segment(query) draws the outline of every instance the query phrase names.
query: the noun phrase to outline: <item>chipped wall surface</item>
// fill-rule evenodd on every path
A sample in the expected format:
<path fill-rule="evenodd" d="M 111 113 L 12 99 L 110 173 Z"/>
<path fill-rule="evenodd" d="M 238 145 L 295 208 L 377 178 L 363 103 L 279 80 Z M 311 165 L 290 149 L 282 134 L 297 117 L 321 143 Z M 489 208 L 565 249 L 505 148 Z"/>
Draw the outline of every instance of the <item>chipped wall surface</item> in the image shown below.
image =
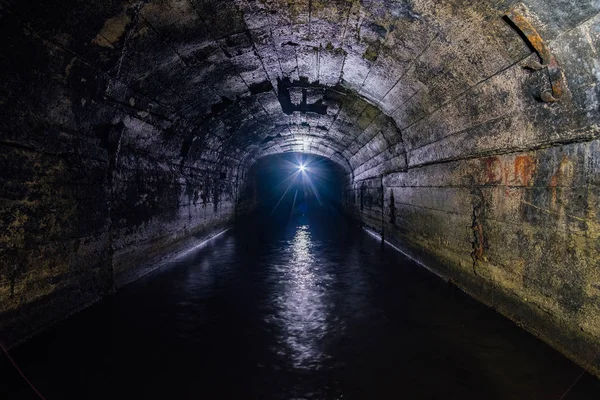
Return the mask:
<path fill-rule="evenodd" d="M 385 176 L 383 180 L 384 199 L 380 197 L 381 187 L 373 186 L 364 193 L 364 210 L 355 210 L 368 225 L 384 233 L 386 240 L 407 247 L 448 279 L 515 320 L 563 351 L 597 371 L 598 366 L 593 360 L 597 352 L 597 339 L 600 335 L 600 259 L 598 205 L 600 190 L 598 183 L 600 159 L 600 140 L 526 152 L 485 157 L 433 165 Z M 360 187 L 354 191 L 360 197 Z M 540 327 L 538 319 L 545 319 Z"/>
<path fill-rule="evenodd" d="M 600 345 L 598 313 L 598 184 L 600 4 L 593 0 L 488 0 L 336 1 L 158 0 L 115 2 L 69 0 L 44 2 L 1 0 L 0 25 L 4 40 L 0 48 L 0 165 L 2 169 L 0 259 L 0 324 L 4 341 L 14 341 L 91 302 L 145 272 L 149 266 L 183 244 L 216 231 L 253 206 L 251 166 L 263 156 L 285 152 L 302 152 L 328 157 L 342 167 L 351 182 L 346 193 L 347 208 L 361 221 L 434 261 L 458 285 L 515 320 L 591 370 L 600 371 L 590 352 Z M 506 17 L 508 10 L 524 18 L 536 33 L 523 34 L 523 27 Z M 560 98 L 547 98 L 556 92 L 557 81 L 563 86 Z"/>
<path fill-rule="evenodd" d="M 361 159 L 364 164 L 378 166 L 376 176 L 356 174 L 354 182 L 347 190 L 347 205 L 369 227 L 383 233 L 384 238 L 399 246 L 475 297 L 496 309 L 598 375 L 600 371 L 600 246 L 598 209 L 600 196 L 600 156 L 597 64 L 600 34 L 600 20 L 596 14 L 549 43 L 554 54 L 559 60 L 568 90 L 558 103 L 547 104 L 538 95 L 551 85 L 543 72 L 527 68 L 532 56 L 472 86 L 448 102 L 399 126 L 405 147 L 406 161 L 389 168 L 373 159 L 374 153 Z M 403 121 L 411 120 L 408 113 Z"/>

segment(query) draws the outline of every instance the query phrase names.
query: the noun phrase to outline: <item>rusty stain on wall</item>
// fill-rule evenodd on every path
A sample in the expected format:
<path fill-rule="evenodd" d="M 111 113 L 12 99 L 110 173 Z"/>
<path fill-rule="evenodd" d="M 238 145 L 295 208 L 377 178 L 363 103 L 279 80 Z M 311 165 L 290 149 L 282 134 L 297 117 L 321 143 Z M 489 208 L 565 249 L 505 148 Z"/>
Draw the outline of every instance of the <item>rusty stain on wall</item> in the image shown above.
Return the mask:
<path fill-rule="evenodd" d="M 546 68 L 551 85 L 551 89 L 543 91 L 540 96 L 544 102 L 556 102 L 562 97 L 564 90 L 564 79 L 563 74 L 558 62 L 545 43 L 539 34 L 530 22 L 514 8 L 513 8 L 505 15 L 514 25 L 534 49 L 540 58 L 542 64 L 535 62 L 528 64 L 527 67 L 531 69 L 538 70 Z"/>
<path fill-rule="evenodd" d="M 520 155 L 515 158 L 514 163 L 514 183 L 520 185 L 525 186 L 529 186 L 530 184 L 536 169 L 536 162 L 531 156 L 527 155 Z"/>
<path fill-rule="evenodd" d="M 573 176 L 573 164 L 565 154 L 562 159 L 557 170 L 553 175 L 548 186 L 551 190 L 551 198 L 550 209 L 555 210 L 561 205 L 558 195 L 560 189 L 562 191 L 561 186 L 565 186 L 569 184 Z"/>

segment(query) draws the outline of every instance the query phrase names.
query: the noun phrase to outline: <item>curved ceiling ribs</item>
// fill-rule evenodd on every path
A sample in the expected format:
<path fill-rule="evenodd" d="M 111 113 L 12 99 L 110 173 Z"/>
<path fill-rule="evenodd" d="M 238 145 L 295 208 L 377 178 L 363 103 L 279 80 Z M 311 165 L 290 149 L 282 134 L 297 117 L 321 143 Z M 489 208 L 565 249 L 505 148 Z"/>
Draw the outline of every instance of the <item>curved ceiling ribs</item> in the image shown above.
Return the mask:
<path fill-rule="evenodd" d="M 143 92 L 160 111 L 151 110 L 173 122 L 173 136 L 179 138 L 165 147 L 185 165 L 198 159 L 249 166 L 256 159 L 264 155 L 288 151 L 311 153 L 329 157 L 357 176 L 381 173 L 381 169 L 406 170 L 408 146 L 423 146 L 423 134 L 411 134 L 422 119 L 466 90 L 529 54 L 525 46 L 500 18 L 487 18 L 499 12 L 485 5 L 461 8 L 452 2 L 326 1 L 250 1 L 156 0 L 131 3 L 106 20 L 91 42 L 99 48 L 120 51 L 110 74 L 119 84 L 109 85 L 106 97 L 134 106 L 139 100 L 130 91 Z M 408 142 L 404 143 L 400 130 L 408 133 Z M 485 39 L 491 35 L 495 38 L 491 44 Z M 490 34 L 482 38 L 483 29 Z"/>
<path fill-rule="evenodd" d="M 325 156 L 342 166 L 354 182 L 345 189 L 344 206 L 369 225 L 429 251 L 479 296 L 482 288 L 493 288 L 522 311 L 535 331 L 547 329 L 549 342 L 577 331 L 573 358 L 587 360 L 581 349 L 597 347 L 600 328 L 598 306 L 598 240 L 598 201 L 600 169 L 600 79 L 598 60 L 600 45 L 600 4 L 599 0 L 259 0 L 0 0 L 0 30 L 3 39 L 0 57 L 0 167 L 4 189 L 2 221 L 9 228 L 0 241 L 0 267 L 11 279 L 0 279 L 0 328 L 13 325 L 32 330 L 112 291 L 164 257 L 167 247 L 198 240 L 253 207 L 251 165 L 262 156 L 284 152 L 302 152 Z M 552 321 L 568 324 L 555 335 Z"/>
<path fill-rule="evenodd" d="M 37 16 L 30 8 L 15 6 L 11 12 L 27 14 L 25 28 L 73 58 L 66 75 L 81 63 L 103 72 L 96 81 L 104 81 L 103 101 L 128 114 L 124 121 L 128 140 L 140 149 L 163 156 L 184 167 L 204 163 L 248 167 L 260 156 L 287 151 L 312 153 L 332 158 L 359 179 L 392 170 L 401 171 L 442 158 L 454 159 L 461 150 L 440 147 L 439 142 L 478 127 L 510 118 L 524 109 L 520 96 L 520 75 L 507 73 L 533 52 L 502 17 L 514 1 L 465 2 L 461 0 L 362 0 L 258 0 L 217 1 L 213 0 L 144 0 L 119 4 L 78 4 L 78 13 L 67 14 L 60 33 L 44 22 L 48 13 L 59 14 L 48 2 L 36 8 Z M 548 24 L 542 33 L 554 38 L 558 31 Z M 104 118 L 97 115 L 90 117 L 91 124 Z"/>

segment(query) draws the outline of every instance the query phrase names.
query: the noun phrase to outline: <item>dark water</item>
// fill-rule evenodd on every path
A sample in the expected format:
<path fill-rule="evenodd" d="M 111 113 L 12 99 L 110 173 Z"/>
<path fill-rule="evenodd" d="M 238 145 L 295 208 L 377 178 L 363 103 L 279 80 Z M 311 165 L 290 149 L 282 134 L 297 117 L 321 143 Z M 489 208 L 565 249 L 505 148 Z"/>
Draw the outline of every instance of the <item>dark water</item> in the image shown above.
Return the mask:
<path fill-rule="evenodd" d="M 47 399 L 530 399 L 559 400 L 582 371 L 555 351 L 389 248 L 384 248 L 364 231 L 335 216 L 333 211 L 309 216 L 295 215 L 288 226 L 278 220 L 252 219 L 151 275 L 128 286 L 112 298 L 72 317 L 12 352 L 20 367 Z M 37 398 L 4 357 L 0 357 L 0 399 Z M 600 382 L 586 373 L 564 399 L 600 399 Z"/>

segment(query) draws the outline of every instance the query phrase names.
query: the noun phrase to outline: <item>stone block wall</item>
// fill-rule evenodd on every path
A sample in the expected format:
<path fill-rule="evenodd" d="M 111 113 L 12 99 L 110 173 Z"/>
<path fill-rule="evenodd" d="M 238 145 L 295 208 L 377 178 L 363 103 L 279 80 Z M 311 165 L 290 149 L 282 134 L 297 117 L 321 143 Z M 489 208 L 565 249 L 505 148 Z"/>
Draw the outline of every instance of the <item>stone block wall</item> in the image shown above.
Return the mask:
<path fill-rule="evenodd" d="M 188 131 L 162 115 L 159 104 L 123 85 L 119 79 L 66 48 L 31 31 L 16 18 L 5 15 L 1 23 L 9 46 L 0 58 L 0 68 L 6 76 L 0 83 L 0 293 L 0 339 L 10 346 L 58 320 L 96 301 L 151 269 L 164 257 L 189 243 L 203 240 L 233 222 L 238 188 L 241 184 L 234 152 L 224 155 L 214 151 L 222 143 L 201 139 L 185 145 Z M 115 99 L 124 95 L 125 102 Z"/>
<path fill-rule="evenodd" d="M 548 82 L 545 74 L 524 69 L 522 62 L 497 73 L 431 112 L 419 116 L 400 129 L 406 148 L 407 164 L 399 162 L 394 170 L 381 163 L 381 172 L 373 176 L 357 175 L 347 190 L 348 205 L 354 215 L 371 228 L 384 234 L 385 239 L 399 246 L 478 299 L 496 309 L 596 374 L 600 374 L 600 145 L 599 75 L 595 74 L 600 43 L 600 20 L 597 15 L 553 40 L 550 46 L 563 67 L 568 92 L 559 102 L 551 104 L 541 102 L 536 96 Z M 363 162 L 370 162 L 372 157 L 363 157 Z"/>

